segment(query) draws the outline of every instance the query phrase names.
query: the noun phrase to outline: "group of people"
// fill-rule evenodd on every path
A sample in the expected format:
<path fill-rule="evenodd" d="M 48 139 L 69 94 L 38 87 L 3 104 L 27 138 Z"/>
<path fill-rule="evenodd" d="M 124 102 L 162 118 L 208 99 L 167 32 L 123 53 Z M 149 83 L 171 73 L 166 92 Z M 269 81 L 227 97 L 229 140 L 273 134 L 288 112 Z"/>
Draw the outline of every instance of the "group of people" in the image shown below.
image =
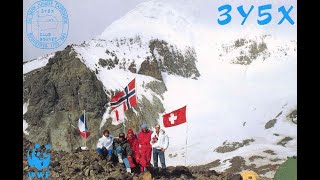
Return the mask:
<path fill-rule="evenodd" d="M 112 162 L 112 157 L 114 154 L 117 158 L 119 163 L 123 163 L 126 168 L 127 172 L 131 173 L 132 169 L 140 167 L 140 172 L 144 172 L 150 170 L 151 166 L 151 152 L 153 157 L 153 166 L 154 170 L 158 171 L 158 157 L 160 160 L 161 166 L 163 171 L 166 171 L 165 155 L 164 154 L 167 149 L 169 145 L 169 139 L 164 130 L 161 129 L 159 123 L 155 127 L 155 131 L 149 130 L 146 124 L 142 124 L 140 132 L 135 134 L 132 129 L 128 129 L 127 134 L 121 132 L 118 137 L 113 137 L 107 129 L 103 131 L 103 136 L 98 140 L 97 147 L 97 151 L 101 159 L 105 159 L 109 162 Z"/>

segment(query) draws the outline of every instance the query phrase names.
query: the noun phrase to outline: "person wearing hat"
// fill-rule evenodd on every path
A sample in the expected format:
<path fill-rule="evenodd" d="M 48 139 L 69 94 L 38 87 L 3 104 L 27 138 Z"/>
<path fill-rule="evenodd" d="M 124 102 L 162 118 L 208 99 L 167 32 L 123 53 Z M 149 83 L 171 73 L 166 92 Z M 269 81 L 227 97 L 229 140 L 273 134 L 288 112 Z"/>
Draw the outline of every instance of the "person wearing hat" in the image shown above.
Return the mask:
<path fill-rule="evenodd" d="M 127 172 L 131 173 L 131 169 L 130 164 L 128 158 L 130 159 L 132 155 L 132 150 L 130 146 L 125 137 L 125 135 L 124 133 L 120 133 L 118 138 L 116 138 L 114 139 L 115 153 L 118 158 L 119 163 L 124 163 Z"/>
<path fill-rule="evenodd" d="M 152 131 L 149 130 L 147 126 L 147 124 L 143 123 L 141 126 L 141 130 L 138 134 L 139 148 L 141 156 L 140 159 L 140 168 L 141 172 L 145 172 L 146 170 L 150 168 L 150 164 L 152 147 L 151 144 L 150 144 Z"/>
<path fill-rule="evenodd" d="M 102 134 L 104 135 L 98 140 L 97 147 L 97 151 L 101 160 L 105 159 L 105 158 L 107 154 L 107 161 L 110 162 L 111 160 L 113 146 L 113 142 L 114 138 L 109 132 L 109 130 L 105 129 Z"/>
<path fill-rule="evenodd" d="M 127 136 L 126 136 L 128 143 L 129 143 L 132 150 L 132 159 L 128 158 L 131 168 L 133 168 L 137 167 L 138 164 L 140 164 L 140 157 L 141 157 L 139 149 L 139 143 L 136 136 L 135 135 L 132 129 L 130 127 L 127 132 Z"/>
<path fill-rule="evenodd" d="M 159 157 L 161 164 L 163 172 L 164 171 L 166 170 L 165 157 L 164 153 L 168 147 L 169 145 L 169 139 L 164 130 L 160 129 L 160 125 L 158 123 L 155 127 L 155 131 L 152 133 L 151 138 L 150 144 L 152 145 L 153 159 L 153 165 L 156 171 L 158 170 L 158 157 Z"/>

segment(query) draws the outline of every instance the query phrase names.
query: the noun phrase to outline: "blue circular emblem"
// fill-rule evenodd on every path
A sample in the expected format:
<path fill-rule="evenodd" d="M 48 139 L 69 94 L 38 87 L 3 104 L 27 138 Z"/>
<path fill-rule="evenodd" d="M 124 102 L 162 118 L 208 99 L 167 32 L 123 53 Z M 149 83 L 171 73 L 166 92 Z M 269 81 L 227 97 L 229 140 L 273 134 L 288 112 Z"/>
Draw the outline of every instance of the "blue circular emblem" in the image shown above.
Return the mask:
<path fill-rule="evenodd" d="M 42 49 L 52 49 L 57 48 L 62 45 L 65 41 L 68 35 L 69 25 L 68 15 L 66 10 L 62 4 L 56 1 L 52 0 L 42 0 L 34 3 L 29 9 L 27 13 L 26 22 L 26 26 L 27 36 L 31 43 L 36 47 Z"/>

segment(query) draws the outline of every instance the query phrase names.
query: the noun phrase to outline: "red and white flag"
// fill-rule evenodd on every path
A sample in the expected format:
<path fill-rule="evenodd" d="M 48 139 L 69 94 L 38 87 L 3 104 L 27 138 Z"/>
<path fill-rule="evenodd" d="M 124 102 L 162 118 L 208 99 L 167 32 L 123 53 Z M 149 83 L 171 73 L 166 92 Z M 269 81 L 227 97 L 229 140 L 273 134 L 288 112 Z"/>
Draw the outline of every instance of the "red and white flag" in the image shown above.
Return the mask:
<path fill-rule="evenodd" d="M 186 106 L 185 106 L 181 108 L 171 112 L 164 115 L 163 116 L 163 121 L 164 127 L 170 127 L 178 125 L 186 122 Z"/>
<path fill-rule="evenodd" d="M 114 96 L 111 99 L 111 106 L 112 110 L 113 110 L 119 106 L 123 106 L 124 110 L 125 111 L 131 108 L 132 107 L 137 105 L 136 91 L 135 86 L 135 79 L 133 79 L 124 89 L 124 90 L 118 93 Z"/>
<path fill-rule="evenodd" d="M 124 111 L 124 106 L 119 106 L 114 109 L 113 110 L 111 113 L 112 123 L 114 125 L 118 125 L 124 122 L 125 122 L 126 118 Z"/>

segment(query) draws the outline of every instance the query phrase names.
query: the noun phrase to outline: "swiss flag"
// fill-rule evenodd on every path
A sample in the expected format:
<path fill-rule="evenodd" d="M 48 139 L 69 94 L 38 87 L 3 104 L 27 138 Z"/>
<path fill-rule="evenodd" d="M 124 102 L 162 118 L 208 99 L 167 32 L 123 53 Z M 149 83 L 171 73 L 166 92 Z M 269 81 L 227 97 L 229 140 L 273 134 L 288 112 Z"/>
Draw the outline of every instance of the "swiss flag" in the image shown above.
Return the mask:
<path fill-rule="evenodd" d="M 186 122 L 186 106 L 185 106 L 181 108 L 164 115 L 163 116 L 163 121 L 164 127 L 170 127 L 178 125 Z"/>

